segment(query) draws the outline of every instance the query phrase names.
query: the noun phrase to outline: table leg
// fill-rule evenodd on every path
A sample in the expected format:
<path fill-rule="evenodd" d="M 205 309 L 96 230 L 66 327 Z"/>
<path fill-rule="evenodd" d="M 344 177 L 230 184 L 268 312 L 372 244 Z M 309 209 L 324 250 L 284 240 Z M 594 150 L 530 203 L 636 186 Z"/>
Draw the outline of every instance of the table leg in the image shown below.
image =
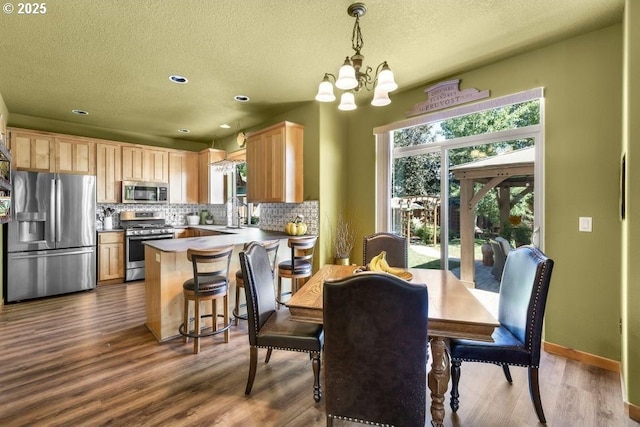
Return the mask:
<path fill-rule="evenodd" d="M 450 360 L 446 348 L 444 338 L 440 337 L 431 337 L 430 341 L 432 362 L 431 370 L 428 375 L 428 385 L 431 392 L 431 407 L 430 409 L 432 418 L 431 425 L 434 427 L 442 427 L 445 413 L 444 406 L 444 396 L 448 388 L 450 372 Z"/>

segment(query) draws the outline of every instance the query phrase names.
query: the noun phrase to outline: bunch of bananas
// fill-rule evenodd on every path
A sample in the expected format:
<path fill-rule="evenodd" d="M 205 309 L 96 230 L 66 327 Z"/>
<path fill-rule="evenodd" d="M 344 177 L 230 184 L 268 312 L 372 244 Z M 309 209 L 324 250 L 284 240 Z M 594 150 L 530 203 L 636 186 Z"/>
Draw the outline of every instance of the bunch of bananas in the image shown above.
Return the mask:
<path fill-rule="evenodd" d="M 382 251 L 381 253 L 372 258 L 370 262 L 367 267 L 369 271 L 377 271 L 386 272 L 398 276 L 402 275 L 405 271 L 404 269 L 393 267 L 389 265 L 386 259 L 386 251 Z"/>

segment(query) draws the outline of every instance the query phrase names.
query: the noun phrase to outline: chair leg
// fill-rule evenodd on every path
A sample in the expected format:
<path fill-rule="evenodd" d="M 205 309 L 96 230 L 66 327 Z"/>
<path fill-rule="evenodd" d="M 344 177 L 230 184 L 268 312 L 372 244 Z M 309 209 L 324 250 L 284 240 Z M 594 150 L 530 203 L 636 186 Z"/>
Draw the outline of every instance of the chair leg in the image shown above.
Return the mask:
<path fill-rule="evenodd" d="M 272 352 L 272 348 L 268 348 L 267 351 L 267 353 L 265 359 L 265 364 L 269 362 Z"/>
<path fill-rule="evenodd" d="M 321 400 L 322 394 L 320 382 L 320 375 L 321 365 L 320 356 L 320 352 L 312 352 L 312 366 L 314 374 L 314 383 L 313 387 L 314 391 L 314 398 L 315 402 L 319 402 Z"/>
<path fill-rule="evenodd" d="M 189 333 L 189 301 L 185 298 L 184 302 L 183 313 L 183 323 L 184 331 L 185 333 Z M 183 338 L 183 342 L 186 343 L 188 342 L 188 336 L 184 335 Z"/>
<path fill-rule="evenodd" d="M 541 399 L 539 385 L 538 368 L 532 367 L 528 367 L 529 379 L 529 383 L 530 395 L 537 415 L 539 420 L 542 424 L 546 424 L 546 420 L 544 414 Z"/>
<path fill-rule="evenodd" d="M 326 417 L 326 426 L 329 427 L 333 427 L 333 418 L 328 415 Z"/>
<path fill-rule="evenodd" d="M 257 365 L 258 348 L 255 346 L 250 346 L 250 368 L 248 376 L 246 389 L 244 394 L 248 395 L 250 394 L 254 381 L 256 373 Z"/>
<path fill-rule="evenodd" d="M 224 320 L 223 324 L 225 329 L 224 334 L 224 343 L 228 343 L 230 339 L 230 318 L 229 307 L 228 292 L 223 298 L 223 302 L 224 306 L 223 310 L 224 316 Z"/>
<path fill-rule="evenodd" d="M 236 281 L 235 298 L 235 311 L 233 312 L 234 316 L 234 325 L 238 327 L 238 319 L 240 304 L 240 287 L 239 287 L 237 282 Z"/>
<path fill-rule="evenodd" d="M 506 379 L 510 384 L 513 382 L 512 379 L 510 372 L 509 367 L 507 364 L 503 364 L 501 365 Z"/>
<path fill-rule="evenodd" d="M 277 285 L 276 300 L 276 309 L 279 310 L 280 308 L 280 304 L 282 285 L 282 277 L 278 275 Z"/>
<path fill-rule="evenodd" d="M 452 381 L 450 406 L 453 412 L 457 411 L 459 407 L 459 383 L 461 372 L 461 361 L 453 360 L 451 363 L 451 379 Z"/>
<path fill-rule="evenodd" d="M 194 346 L 193 353 L 198 354 L 200 350 L 200 339 L 198 336 L 201 331 L 200 319 L 201 321 L 200 312 L 200 301 L 196 299 L 194 302 L 195 307 L 194 308 Z"/>
<path fill-rule="evenodd" d="M 218 324 L 217 305 L 217 301 L 218 300 L 214 299 L 211 301 L 212 307 L 212 317 L 211 315 L 212 323 L 212 331 L 217 331 L 218 329 Z"/>

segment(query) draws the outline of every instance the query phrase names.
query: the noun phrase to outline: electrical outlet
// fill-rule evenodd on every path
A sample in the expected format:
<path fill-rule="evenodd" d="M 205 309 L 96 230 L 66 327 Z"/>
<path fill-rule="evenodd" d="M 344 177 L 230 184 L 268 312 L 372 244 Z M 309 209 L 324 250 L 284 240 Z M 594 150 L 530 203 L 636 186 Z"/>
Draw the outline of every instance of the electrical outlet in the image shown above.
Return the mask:
<path fill-rule="evenodd" d="M 579 217 L 579 231 L 582 232 L 592 232 L 592 217 Z"/>

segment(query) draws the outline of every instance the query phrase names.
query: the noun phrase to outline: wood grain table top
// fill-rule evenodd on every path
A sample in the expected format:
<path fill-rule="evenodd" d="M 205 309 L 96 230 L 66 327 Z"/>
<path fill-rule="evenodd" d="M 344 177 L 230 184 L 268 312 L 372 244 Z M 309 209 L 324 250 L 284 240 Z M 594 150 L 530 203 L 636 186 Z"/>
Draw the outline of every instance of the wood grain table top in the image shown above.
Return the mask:
<path fill-rule="evenodd" d="M 427 285 L 429 296 L 429 335 L 453 338 L 461 338 L 492 341 L 491 336 L 494 330 L 499 324 L 497 320 L 467 288 L 450 271 L 442 270 L 418 269 L 407 269 L 414 275 L 410 283 Z M 322 307 L 323 301 L 322 290 L 324 279 L 342 278 L 354 274 L 357 266 L 325 265 L 300 288 L 286 304 L 289 308 L 292 320 L 314 323 L 322 323 Z"/>

